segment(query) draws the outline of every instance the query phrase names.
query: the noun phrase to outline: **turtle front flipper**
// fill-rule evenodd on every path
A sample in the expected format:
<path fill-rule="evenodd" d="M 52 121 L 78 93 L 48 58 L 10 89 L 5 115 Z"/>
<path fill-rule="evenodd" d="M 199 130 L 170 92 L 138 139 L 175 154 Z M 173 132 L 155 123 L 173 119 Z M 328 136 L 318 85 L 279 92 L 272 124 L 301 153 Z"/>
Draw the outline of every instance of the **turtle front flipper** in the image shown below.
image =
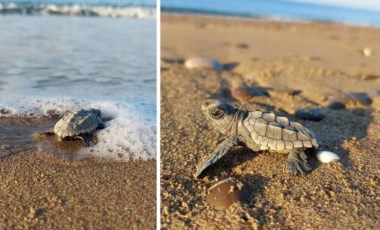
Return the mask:
<path fill-rule="evenodd" d="M 225 140 L 220 144 L 218 146 L 208 158 L 197 167 L 197 172 L 194 174 L 195 178 L 199 177 L 200 174 L 209 166 L 213 164 L 222 157 L 234 146 L 238 145 L 240 141 L 238 137 L 236 136 L 231 136 Z"/>
<path fill-rule="evenodd" d="M 96 140 L 94 136 L 90 134 L 84 134 L 76 136 L 77 139 L 81 139 L 84 143 L 85 146 L 88 147 L 94 146 L 96 144 Z"/>
<path fill-rule="evenodd" d="M 286 164 L 287 169 L 290 174 L 295 175 L 300 174 L 304 175 L 311 170 L 311 168 L 307 161 L 307 156 L 305 153 L 305 152 L 298 150 L 293 150 L 289 153 L 288 158 Z"/>

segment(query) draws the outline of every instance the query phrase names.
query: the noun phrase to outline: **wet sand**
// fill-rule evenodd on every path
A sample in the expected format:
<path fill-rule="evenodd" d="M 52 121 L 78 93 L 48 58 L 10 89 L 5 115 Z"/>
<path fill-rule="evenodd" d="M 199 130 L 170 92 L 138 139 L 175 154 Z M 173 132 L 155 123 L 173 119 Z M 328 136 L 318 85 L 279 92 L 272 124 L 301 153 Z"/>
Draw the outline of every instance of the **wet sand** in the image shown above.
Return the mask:
<path fill-rule="evenodd" d="M 25 228 L 41 229 L 156 229 L 156 160 L 133 160 L 126 162 L 89 158 L 81 159 L 75 156 L 74 152 L 83 147 L 81 143 L 75 141 L 66 145 L 62 145 L 54 151 L 54 140 L 41 140 L 37 138 L 32 138 L 35 133 L 46 131 L 56 120 L 51 119 L 0 118 L 0 229 Z M 61 150 L 69 147 L 72 154 L 65 155 Z"/>
<path fill-rule="evenodd" d="M 372 104 L 368 106 L 357 103 L 348 103 L 346 109 L 334 110 L 326 108 L 337 94 L 347 92 L 367 93 L 380 88 L 380 29 L 363 28 L 321 23 L 295 23 L 209 18 L 204 17 L 163 15 L 161 22 L 161 193 L 161 225 L 163 229 L 354 229 L 379 229 L 380 198 L 380 100 L 379 95 L 372 97 Z M 305 125 L 318 134 L 322 142 L 322 148 L 337 153 L 342 160 L 326 164 L 319 163 L 313 155 L 308 158 L 313 170 L 305 176 L 291 176 L 285 170 L 286 155 L 267 151 L 253 152 L 242 147 L 237 147 L 204 172 L 198 180 L 193 177 L 197 165 L 207 157 L 225 137 L 208 126 L 200 107 L 203 100 L 210 97 L 222 99 L 240 108 L 251 110 L 269 110 L 286 116 Z M 242 204 L 234 204 L 228 208 L 220 210 L 209 206 L 206 201 L 206 190 L 218 181 L 229 177 L 233 177 L 249 186 L 250 200 Z M 224 64 L 224 70 L 219 72 L 203 69 L 187 69 L 183 64 L 186 59 L 202 55 L 213 57 Z M 294 115 L 295 111 L 302 108 L 316 108 L 326 113 L 326 117 L 318 122 L 297 119 Z M 265 90 L 270 96 L 240 97 L 235 88 L 244 83 Z M 367 57 L 361 52 L 366 46 L 372 50 L 372 55 Z"/>

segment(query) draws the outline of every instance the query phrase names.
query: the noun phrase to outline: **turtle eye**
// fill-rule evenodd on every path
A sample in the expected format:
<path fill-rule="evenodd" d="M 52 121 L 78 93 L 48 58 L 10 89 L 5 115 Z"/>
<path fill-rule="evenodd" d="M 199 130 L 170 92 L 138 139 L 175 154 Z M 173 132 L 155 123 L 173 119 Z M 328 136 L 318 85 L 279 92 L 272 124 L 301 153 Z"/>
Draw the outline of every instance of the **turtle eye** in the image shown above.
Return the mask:
<path fill-rule="evenodd" d="M 223 111 L 219 109 L 216 109 L 210 112 L 213 117 L 215 118 L 219 118 L 223 117 L 224 113 Z"/>

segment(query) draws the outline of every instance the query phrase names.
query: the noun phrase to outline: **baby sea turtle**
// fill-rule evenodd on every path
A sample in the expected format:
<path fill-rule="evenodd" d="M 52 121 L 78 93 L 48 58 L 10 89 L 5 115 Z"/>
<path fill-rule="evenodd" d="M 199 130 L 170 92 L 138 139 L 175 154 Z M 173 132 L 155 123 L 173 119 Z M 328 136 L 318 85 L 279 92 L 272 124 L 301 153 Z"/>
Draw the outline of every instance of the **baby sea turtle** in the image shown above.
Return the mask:
<path fill-rule="evenodd" d="M 279 116 L 269 112 L 255 111 L 252 112 L 240 110 L 226 103 L 215 100 L 208 100 L 202 104 L 202 110 L 208 120 L 212 125 L 216 129 L 220 132 L 229 136 L 222 142 L 206 160 L 199 165 L 194 177 L 197 177 L 209 166 L 213 164 L 229 151 L 234 146 L 243 143 L 249 148 L 254 151 L 267 150 L 288 153 L 288 158 L 286 163 L 286 167 L 289 173 L 293 175 L 301 174 L 303 175 L 311 169 L 307 161 L 307 157 L 304 151 L 309 148 L 319 148 L 319 142 L 314 133 L 299 123 L 290 121 L 285 117 Z"/>
<path fill-rule="evenodd" d="M 99 128 L 104 128 L 105 125 L 101 118 L 101 114 L 100 110 L 96 109 L 90 109 L 86 110 L 82 109 L 80 110 L 71 112 L 67 112 L 54 126 L 54 132 L 58 137 L 59 141 L 75 139 L 80 139 L 84 141 L 85 146 L 91 146 L 95 144 L 94 135 L 93 137 L 92 132 Z M 48 132 L 44 134 L 53 134 L 52 132 Z"/>

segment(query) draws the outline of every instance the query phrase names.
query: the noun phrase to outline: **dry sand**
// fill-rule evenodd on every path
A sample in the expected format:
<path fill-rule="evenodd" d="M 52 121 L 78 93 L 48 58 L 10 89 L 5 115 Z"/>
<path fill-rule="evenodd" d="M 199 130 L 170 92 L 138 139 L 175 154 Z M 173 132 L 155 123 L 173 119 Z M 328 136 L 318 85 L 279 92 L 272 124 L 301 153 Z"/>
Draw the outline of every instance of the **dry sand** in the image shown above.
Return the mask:
<path fill-rule="evenodd" d="M 156 229 L 156 160 L 134 160 L 127 162 L 119 162 L 89 158 L 75 161 L 75 154 L 67 155 L 53 148 L 54 140 L 32 140 L 33 133 L 45 131 L 54 124 L 55 120 L 51 119 L 0 118 L 0 229 Z M 82 147 L 82 143 L 75 141 L 59 147 L 64 148 L 70 147 L 72 152 Z"/>
<path fill-rule="evenodd" d="M 313 23 L 297 23 L 208 18 L 204 17 L 163 15 L 161 23 L 161 161 L 162 229 L 380 229 L 380 97 L 373 97 L 373 102 L 369 107 L 353 103 L 343 110 L 330 110 L 325 108 L 334 95 L 340 92 L 366 92 L 380 88 L 380 29 L 353 27 L 335 24 Z M 322 165 L 312 156 L 308 157 L 313 170 L 305 176 L 291 176 L 285 172 L 286 155 L 267 151 L 256 153 L 240 147 L 235 148 L 214 165 L 207 169 L 198 180 L 192 178 L 198 164 L 225 138 L 208 126 L 200 108 L 203 98 L 216 97 L 228 101 L 241 108 L 249 110 L 264 109 L 284 114 L 308 127 L 320 136 L 323 148 L 337 153 L 342 161 Z M 209 206 L 205 200 L 207 188 L 230 175 L 248 184 L 251 193 L 249 203 L 235 204 L 226 209 L 218 210 Z M 183 61 L 191 57 L 200 55 L 212 56 L 225 64 L 225 70 L 219 73 L 208 70 L 189 70 L 184 67 Z M 271 97 L 253 97 L 247 100 L 240 100 L 230 94 L 234 88 L 242 83 L 266 88 Z M 299 120 L 293 116 L 295 110 L 308 107 L 319 108 L 326 112 L 326 118 L 318 122 Z M 365 57 L 361 51 L 367 46 L 373 51 L 371 57 Z M 302 90 L 299 95 L 290 95 L 288 90 Z"/>

